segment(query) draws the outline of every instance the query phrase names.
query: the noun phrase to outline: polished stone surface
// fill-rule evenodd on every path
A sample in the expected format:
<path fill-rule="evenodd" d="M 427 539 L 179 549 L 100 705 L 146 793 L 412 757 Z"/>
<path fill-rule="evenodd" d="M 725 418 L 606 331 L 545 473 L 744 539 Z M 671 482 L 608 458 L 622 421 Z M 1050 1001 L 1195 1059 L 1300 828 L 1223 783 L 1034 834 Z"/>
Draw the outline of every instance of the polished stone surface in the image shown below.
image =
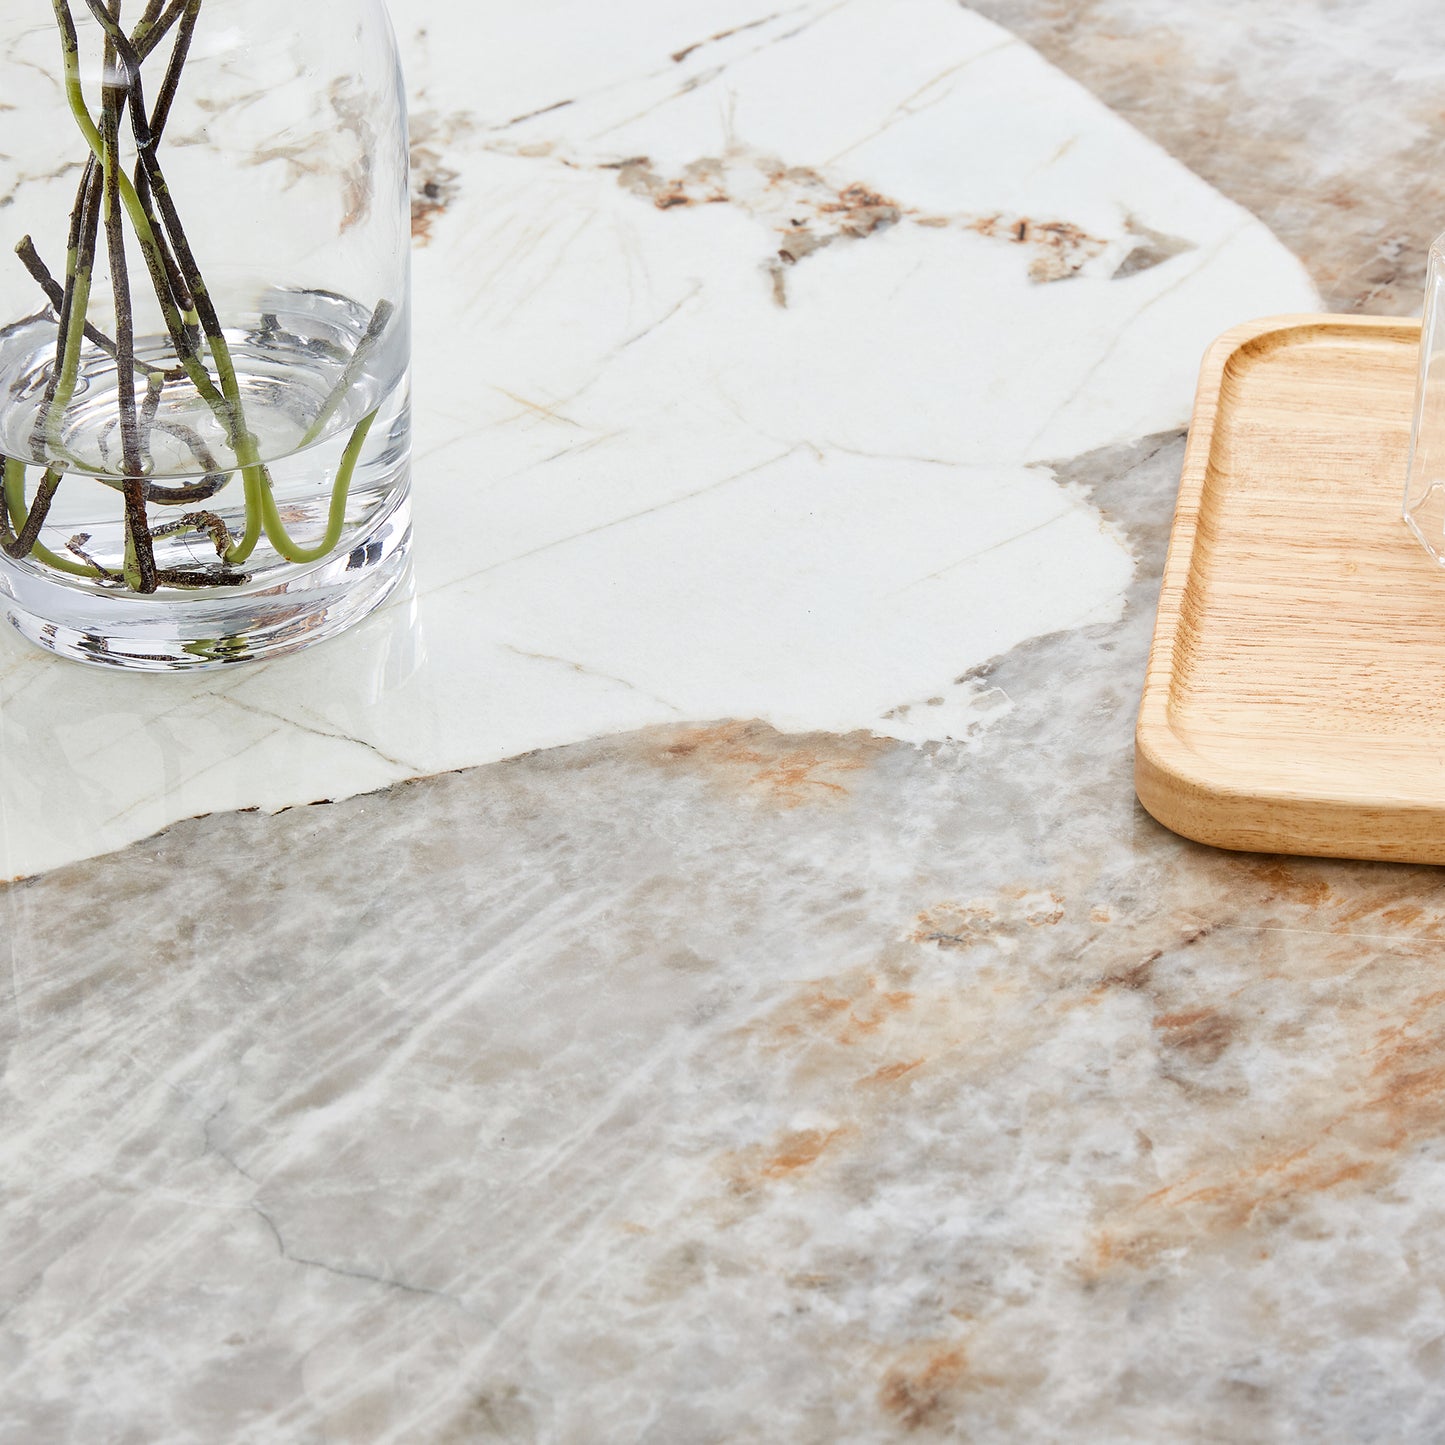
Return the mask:
<path fill-rule="evenodd" d="M 1130 796 L 1131 716 L 1181 443 L 1161 437 L 1061 468 L 1129 539 L 1141 564 L 1123 618 L 1016 648 L 966 684 L 1013 707 L 973 740 L 917 747 L 864 733 L 784 735 L 758 722 L 674 725 L 534 755 L 333 805 L 185 822 L 140 845 L 12 887 L 3 1171 L 7 1226 L 0 1347 L 9 1405 L 0 1440 L 518 1440 L 1434 1440 L 1445 1427 L 1445 1305 L 1434 1282 L 1443 1238 L 1445 1011 L 1437 968 L 1445 907 L 1438 871 L 1231 856 L 1188 845 L 1141 817 Z"/>
<path fill-rule="evenodd" d="M 450 227 L 515 240 L 475 312 L 515 346 L 516 385 L 500 344 L 486 374 L 526 401 L 493 416 L 438 363 L 431 384 L 457 410 L 435 457 L 467 456 L 469 425 L 514 462 L 563 448 L 572 492 L 535 470 L 476 489 L 514 551 L 526 526 L 544 543 L 557 497 L 591 499 L 599 552 L 548 575 L 577 591 L 594 652 L 554 645 L 541 572 L 417 591 L 363 631 L 286 664 L 162 690 L 7 652 L 0 715 L 7 859 L 32 877 L 0 891 L 0 1442 L 705 1441 L 1428 1442 L 1445 1435 L 1445 1305 L 1436 1284 L 1445 1237 L 1445 995 L 1438 978 L 1445 905 L 1439 870 L 1226 855 L 1183 842 L 1142 815 L 1130 789 L 1132 725 L 1179 462 L 1192 359 L 1112 372 L 1135 323 L 1117 288 L 1177 275 L 1194 324 L 1262 288 L 1308 305 L 1300 270 L 1248 221 L 1254 279 L 1211 289 L 1187 224 L 1130 210 L 1139 245 L 1028 244 L 960 229 L 978 136 L 1007 138 L 970 108 L 1032 76 L 1012 131 L 1057 140 L 1062 114 L 1188 198 L 1198 224 L 1235 213 L 1022 46 L 943 2 L 881 7 L 626 6 L 659 55 L 642 75 L 625 25 L 558 47 L 547 6 L 471 104 L 513 117 L 575 94 L 574 104 L 490 133 L 460 118 L 463 44 L 440 20 L 417 50 L 420 264 L 444 255 Z M 585 368 L 542 342 L 592 323 L 584 301 L 611 272 L 583 237 L 585 193 L 652 304 L 702 288 L 579 401 Z M 837 72 L 850 58 L 885 75 L 960 65 L 953 97 L 884 98 L 914 129 L 879 176 L 831 169 L 827 130 L 860 89 Z M 758 430 L 796 449 L 720 513 L 644 512 L 639 488 L 708 485 L 741 461 L 706 444 Z M 947 308 L 995 297 L 932 381 L 907 350 L 927 329 L 886 249 L 896 245 Z M 854 375 L 863 351 L 828 318 L 865 309 L 872 345 L 901 367 L 930 452 L 862 440 L 906 422 Z M 1065 423 L 1010 370 L 990 381 L 992 345 L 1035 353 L 1044 398 L 1051 347 L 1092 357 L 1094 400 Z M 911 614 L 887 594 L 938 566 L 931 549 L 1000 566 Z M 1305 45 L 1349 18 L 1387 51 L 1363 8 L 1295 6 Z M 680 109 L 640 148 L 604 140 L 661 94 Z M 718 309 L 661 361 L 634 361 L 714 289 Z M 1303 84 L 1300 71 L 1252 69 L 1249 29 L 1235 33 L 1241 88 Z M 713 381 L 757 373 L 743 417 L 719 426 Z M 1121 163 L 1079 173 L 1080 207 L 1134 184 Z M 307 799 L 331 806 L 216 813 L 116 847 L 190 810 Z M 805 253 L 773 266 L 779 185 Z M 601 432 L 611 408 L 627 440 L 572 438 L 528 402 Z M 482 736 L 498 761 L 343 799 L 396 777 L 471 763 Z M 1351 133 L 1362 148 L 1389 100 L 1372 91 Z M 1200 82 L 1183 60 L 1157 82 L 1187 97 Z M 479 133 L 474 171 L 451 147 Z M 1420 224 L 1377 203 L 1377 226 Z M 1342 244 L 1319 218 L 1314 252 Z"/>
<path fill-rule="evenodd" d="M 866 729 L 918 742 L 964 733 L 976 720 L 950 679 L 1032 636 L 1117 615 L 1131 570 L 1126 548 L 1048 468 L 1049 461 L 1186 422 L 1199 355 L 1216 333 L 1252 315 L 1317 305 L 1305 271 L 1257 220 L 1212 189 L 1003 29 L 944 0 L 816 0 L 775 13 L 757 0 L 614 6 L 555 0 L 540 5 L 398 7 L 413 93 L 416 213 L 416 577 L 412 600 L 353 637 L 278 664 L 195 678 L 114 677 L 67 667 L 0 635 L 0 742 L 31 762 L 0 780 L 0 876 L 26 874 L 131 842 L 176 819 L 206 811 L 340 798 L 400 779 L 668 721 L 754 716 L 784 729 Z"/>

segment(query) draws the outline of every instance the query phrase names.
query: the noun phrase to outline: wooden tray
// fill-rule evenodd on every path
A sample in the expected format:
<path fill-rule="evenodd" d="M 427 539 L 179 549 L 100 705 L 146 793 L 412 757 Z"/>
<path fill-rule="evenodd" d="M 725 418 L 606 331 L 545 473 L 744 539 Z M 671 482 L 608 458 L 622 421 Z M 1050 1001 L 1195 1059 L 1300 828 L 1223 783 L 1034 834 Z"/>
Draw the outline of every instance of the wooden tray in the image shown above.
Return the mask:
<path fill-rule="evenodd" d="M 1136 789 L 1153 817 L 1188 838 L 1229 849 L 1445 863 L 1445 573 L 1410 534 L 1401 516 L 1420 330 L 1416 322 L 1335 316 L 1274 317 L 1229 331 L 1206 355 L 1199 385 L 1136 735 Z"/>

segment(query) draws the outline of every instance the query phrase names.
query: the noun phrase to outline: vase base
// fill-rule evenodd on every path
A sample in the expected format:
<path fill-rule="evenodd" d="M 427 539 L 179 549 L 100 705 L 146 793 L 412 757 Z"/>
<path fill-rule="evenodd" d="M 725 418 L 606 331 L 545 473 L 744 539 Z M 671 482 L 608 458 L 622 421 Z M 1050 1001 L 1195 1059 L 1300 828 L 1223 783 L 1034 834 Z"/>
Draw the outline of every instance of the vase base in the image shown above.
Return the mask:
<path fill-rule="evenodd" d="M 338 634 L 381 605 L 405 573 L 410 541 L 409 504 L 404 497 L 359 544 L 260 592 L 149 597 L 81 591 L 0 557 L 0 603 L 9 622 L 28 640 L 55 654 L 86 664 L 148 672 L 165 672 L 219 667 L 285 655 Z"/>

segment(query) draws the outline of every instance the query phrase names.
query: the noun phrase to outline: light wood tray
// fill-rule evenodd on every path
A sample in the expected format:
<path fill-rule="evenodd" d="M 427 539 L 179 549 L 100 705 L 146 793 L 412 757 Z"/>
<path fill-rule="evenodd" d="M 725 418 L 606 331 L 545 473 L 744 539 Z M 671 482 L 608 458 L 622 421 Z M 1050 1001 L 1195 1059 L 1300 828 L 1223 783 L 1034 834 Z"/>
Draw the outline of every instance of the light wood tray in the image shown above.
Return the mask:
<path fill-rule="evenodd" d="M 1136 789 L 1147 811 L 1188 838 L 1229 849 L 1445 863 L 1445 575 L 1400 519 L 1420 332 L 1416 322 L 1333 316 L 1299 316 L 1250 323 L 1224 335 L 1206 355 L 1197 396 L 1136 735 Z"/>

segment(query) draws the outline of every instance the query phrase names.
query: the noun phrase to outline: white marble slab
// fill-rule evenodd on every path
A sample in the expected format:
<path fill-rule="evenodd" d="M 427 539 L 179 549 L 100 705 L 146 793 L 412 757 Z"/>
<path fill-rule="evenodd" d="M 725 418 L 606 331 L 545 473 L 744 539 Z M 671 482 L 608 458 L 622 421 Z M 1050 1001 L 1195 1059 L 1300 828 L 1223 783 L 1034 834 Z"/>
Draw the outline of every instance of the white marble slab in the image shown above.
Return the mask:
<path fill-rule="evenodd" d="M 437 1 L 395 9 L 410 69 L 421 234 L 416 259 L 416 576 L 413 594 L 338 641 L 269 665 L 186 678 L 115 676 L 66 664 L 0 637 L 0 875 L 23 875 L 118 847 L 188 814 L 251 806 L 272 809 L 663 721 L 754 716 L 785 729 L 865 730 L 916 741 L 966 736 L 1008 701 L 957 681 L 969 668 L 1030 637 L 1118 616 L 1133 559 L 1082 494 L 1057 483 L 1047 462 L 1183 423 L 1200 351 L 1216 333 L 1247 316 L 1316 306 L 1306 273 L 1264 229 L 1001 28 L 946 0 L 853 0 L 770 9 L 761 1 L 453 6 Z"/>

